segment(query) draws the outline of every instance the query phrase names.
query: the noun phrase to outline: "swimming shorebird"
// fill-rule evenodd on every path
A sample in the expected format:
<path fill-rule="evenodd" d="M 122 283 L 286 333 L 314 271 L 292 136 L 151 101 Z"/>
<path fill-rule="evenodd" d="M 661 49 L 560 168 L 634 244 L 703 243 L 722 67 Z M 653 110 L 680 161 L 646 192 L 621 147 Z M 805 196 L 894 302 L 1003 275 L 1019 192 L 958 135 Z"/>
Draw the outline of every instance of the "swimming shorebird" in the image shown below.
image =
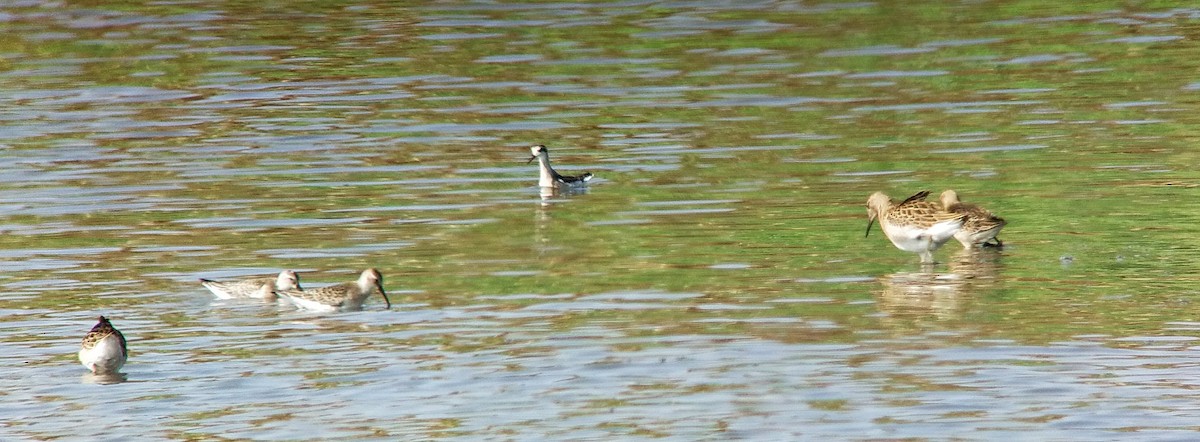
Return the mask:
<path fill-rule="evenodd" d="M 246 298 L 256 298 L 270 301 L 276 299 L 276 291 L 283 290 L 301 290 L 298 274 L 291 270 L 283 270 L 276 278 L 266 277 L 258 277 L 235 281 L 217 281 L 206 279 L 200 279 L 201 284 L 208 289 L 219 299 Z"/>
<path fill-rule="evenodd" d="M 531 156 L 527 162 L 530 163 L 535 159 L 539 161 L 540 170 L 539 179 L 539 186 L 544 187 L 571 188 L 578 188 L 586 186 L 588 181 L 593 178 L 593 173 L 586 172 L 578 176 L 570 176 L 562 175 L 555 171 L 551 166 L 547 148 L 543 145 L 535 145 L 530 148 Z"/>
<path fill-rule="evenodd" d="M 84 338 L 78 356 L 81 363 L 95 374 L 115 374 L 125 363 L 127 359 L 127 352 L 126 341 L 121 332 L 114 328 L 106 317 L 99 315 L 98 322 Z"/>
<path fill-rule="evenodd" d="M 955 190 L 946 190 L 940 196 L 940 200 L 943 210 L 948 212 L 968 215 L 963 227 L 953 236 L 967 249 L 988 246 L 1002 247 L 1003 243 L 997 237 L 1000 230 L 1006 225 L 1006 221 L 988 210 L 973 204 L 961 203 Z M 989 240 L 995 240 L 996 244 L 989 244 Z"/>
<path fill-rule="evenodd" d="M 328 286 L 310 290 L 282 290 L 276 292 L 280 297 L 304 309 L 319 311 L 360 310 L 364 301 L 373 293 L 377 291 L 385 300 L 386 308 L 390 309 L 390 302 L 383 287 L 383 277 L 377 269 L 371 268 L 364 271 L 356 282 Z"/>
<path fill-rule="evenodd" d="M 881 228 L 888 239 L 899 249 L 920 254 L 922 264 L 933 264 L 932 252 L 951 239 L 962 227 L 967 218 L 965 214 L 945 212 L 939 205 L 923 201 L 930 192 L 922 190 L 898 204 L 894 203 L 889 197 L 881 192 L 876 192 L 868 198 L 867 207 L 869 220 L 865 237 L 869 234 L 872 224 L 878 219 Z"/>

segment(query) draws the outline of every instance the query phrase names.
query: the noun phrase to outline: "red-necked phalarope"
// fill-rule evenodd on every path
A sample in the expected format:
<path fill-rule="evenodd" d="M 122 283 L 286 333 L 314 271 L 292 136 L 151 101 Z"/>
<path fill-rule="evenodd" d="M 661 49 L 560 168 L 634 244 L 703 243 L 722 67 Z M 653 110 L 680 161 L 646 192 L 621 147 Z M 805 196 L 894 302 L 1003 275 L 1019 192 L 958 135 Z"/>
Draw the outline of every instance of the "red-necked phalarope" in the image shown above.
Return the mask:
<path fill-rule="evenodd" d="M 557 172 L 551 167 L 548 150 L 544 145 L 535 145 L 530 148 L 531 156 L 527 162 L 530 163 L 535 159 L 539 161 L 539 186 L 544 187 L 571 188 L 577 188 L 586 186 L 588 181 L 593 178 L 593 174 L 586 172 L 578 176 L 570 176 L 562 175 Z"/>

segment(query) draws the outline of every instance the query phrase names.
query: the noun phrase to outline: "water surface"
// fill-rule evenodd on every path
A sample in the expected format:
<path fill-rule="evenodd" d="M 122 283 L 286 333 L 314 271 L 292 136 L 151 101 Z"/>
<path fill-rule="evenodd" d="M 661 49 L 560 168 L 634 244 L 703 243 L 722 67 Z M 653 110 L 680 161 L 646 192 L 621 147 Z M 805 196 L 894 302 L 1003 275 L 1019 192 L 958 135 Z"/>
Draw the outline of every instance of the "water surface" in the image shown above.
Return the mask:
<path fill-rule="evenodd" d="M 1199 47 L 1190 34 L 1200 10 L 1129 5 L 723 2 L 316 4 L 162 2 L 84 5 L 29 1 L 0 6 L 0 223 L 0 345 L 10 361 L 0 380 L 3 440 L 90 439 L 614 440 L 966 439 L 1079 440 L 1193 438 L 1200 411 L 1194 398 L 1199 330 L 1194 314 L 1197 198 L 1192 120 Z M 876 234 L 863 238 L 865 197 L 877 190 L 898 197 L 950 188 L 1006 217 L 1005 249 L 966 254 L 950 243 L 930 270 Z M 255 301 L 216 301 L 195 280 L 298 271 L 306 287 L 351 280 L 365 267 L 379 267 L 394 304 L 388 311 L 375 299 L 362 311 L 319 315 Z M 101 313 L 126 333 L 132 352 L 124 377 L 96 379 L 74 360 L 79 341 Z M 542 196 L 527 147 L 545 143 L 560 171 L 596 173 L 589 192 Z"/>

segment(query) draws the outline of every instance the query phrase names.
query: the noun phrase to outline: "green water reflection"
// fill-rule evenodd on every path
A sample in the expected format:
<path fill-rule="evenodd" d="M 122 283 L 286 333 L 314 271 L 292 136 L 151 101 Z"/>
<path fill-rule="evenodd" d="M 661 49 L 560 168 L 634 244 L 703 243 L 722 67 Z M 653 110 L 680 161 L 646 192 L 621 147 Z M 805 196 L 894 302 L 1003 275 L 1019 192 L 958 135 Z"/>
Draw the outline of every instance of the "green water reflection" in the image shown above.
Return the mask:
<path fill-rule="evenodd" d="M 976 346 L 981 339 L 1040 346 L 1081 336 L 1192 336 L 1169 325 L 1193 321 L 1196 193 L 1193 104 L 1197 89 L 1194 23 L 1199 12 L 1153 2 L 1076 4 L 911 2 L 804 4 L 799 3 L 579 4 L 526 3 L 314 4 L 298 2 L 30 4 L 0 7 L 7 32 L 0 36 L 0 222 L 0 306 L 15 318 L 28 308 L 47 321 L 62 321 L 54 312 L 112 312 L 142 323 L 142 339 L 191 340 L 215 319 L 195 276 L 241 269 L 296 269 L 314 283 L 350 281 L 364 267 L 380 267 L 400 301 L 432 310 L 474 308 L 502 315 L 538 311 L 550 317 L 496 319 L 512 331 L 547 337 L 600 327 L 630 338 L 724 335 L 788 344 L 846 344 L 947 333 L 930 346 Z M 1004 250 L 965 255 L 952 242 L 936 254 L 942 263 L 930 272 L 876 235 L 863 239 L 866 196 L 879 189 L 895 196 L 951 188 L 1007 218 Z M 536 169 L 523 163 L 530 144 L 547 144 L 563 172 L 591 170 L 598 178 L 588 193 L 543 199 L 535 188 Z M 388 339 L 394 346 L 468 353 L 508 343 L 496 329 L 457 340 L 453 332 Z M 291 350 L 240 346 L 197 356 L 202 360 L 297 357 Z M 315 389 L 337 389 L 360 373 L 317 369 L 303 374 Z M 503 351 L 521 356 L 553 354 L 530 337 Z M 180 413 L 181 421 L 219 419 L 232 411 L 201 409 Z M 844 398 L 809 400 L 827 413 L 843 411 Z M 679 433 L 621 427 L 603 433 L 654 436 Z M 412 332 L 411 323 L 373 324 L 388 335 Z M 649 340 L 611 344 L 623 353 L 657 345 Z M 448 418 L 425 427 L 431 434 L 463 424 Z M 289 311 L 248 309 L 268 321 Z M 5 340 L 24 344 L 38 339 L 15 332 Z M 357 333 L 324 324 L 329 333 Z"/>

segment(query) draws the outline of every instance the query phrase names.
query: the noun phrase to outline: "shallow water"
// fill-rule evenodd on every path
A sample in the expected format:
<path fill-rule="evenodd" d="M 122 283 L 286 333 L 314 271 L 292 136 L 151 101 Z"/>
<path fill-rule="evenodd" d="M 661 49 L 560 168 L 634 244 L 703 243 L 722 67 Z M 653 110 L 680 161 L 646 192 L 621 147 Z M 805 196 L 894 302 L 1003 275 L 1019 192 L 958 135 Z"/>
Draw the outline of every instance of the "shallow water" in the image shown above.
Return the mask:
<path fill-rule="evenodd" d="M 1194 318 L 1196 181 L 1190 104 L 1199 84 L 1190 29 L 1200 10 L 1012 3 L 803 4 L 790 2 L 426 3 L 416 6 L 161 2 L 91 7 L 30 0 L 0 5 L 0 192 L 0 345 L 10 364 L 0 377 L 0 439 L 425 439 L 572 440 L 989 439 L 1076 440 L 1193 438 L 1200 410 L 1193 396 L 1200 324 Z M 948 188 L 1007 217 L 1003 250 L 964 253 L 953 242 L 935 255 L 943 263 L 926 270 L 875 232 L 863 239 L 866 196 L 879 189 L 895 197 Z M 361 311 L 319 315 L 249 300 L 216 301 L 195 280 L 298 271 L 306 287 L 351 280 L 365 267 L 379 267 L 394 307 L 387 311 L 376 297 Z M 132 355 L 121 378 L 94 378 L 74 360 L 79 341 L 102 313 L 128 337 Z M 589 192 L 541 196 L 527 152 L 531 144 L 547 144 L 560 171 L 596 173 Z"/>

